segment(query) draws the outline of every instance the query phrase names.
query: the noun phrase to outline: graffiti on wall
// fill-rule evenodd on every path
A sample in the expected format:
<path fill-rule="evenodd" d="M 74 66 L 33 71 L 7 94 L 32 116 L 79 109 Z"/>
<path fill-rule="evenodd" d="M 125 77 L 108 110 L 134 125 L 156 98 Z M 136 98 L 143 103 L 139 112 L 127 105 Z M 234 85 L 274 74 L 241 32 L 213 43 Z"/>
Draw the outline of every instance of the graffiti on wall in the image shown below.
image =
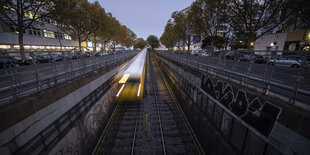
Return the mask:
<path fill-rule="evenodd" d="M 109 91 L 98 101 L 96 103 L 88 112 L 78 124 L 69 131 L 66 135 L 49 153 L 50 154 L 55 155 L 53 154 L 60 155 L 70 154 L 74 155 L 83 154 L 88 154 L 90 149 L 92 149 L 90 144 L 93 143 L 96 138 L 97 134 L 98 136 L 99 127 L 101 127 L 104 121 L 108 119 L 108 111 L 111 111 L 113 101 L 114 93 L 112 88 L 110 91 Z"/>
<path fill-rule="evenodd" d="M 273 128 L 275 123 L 281 112 L 281 108 L 255 95 L 247 93 L 245 90 L 235 88 L 229 84 L 218 80 L 213 80 L 206 75 L 202 75 L 201 84 L 201 89 L 218 101 L 237 116 L 243 120 L 267 137 L 268 137 L 270 133 Z"/>

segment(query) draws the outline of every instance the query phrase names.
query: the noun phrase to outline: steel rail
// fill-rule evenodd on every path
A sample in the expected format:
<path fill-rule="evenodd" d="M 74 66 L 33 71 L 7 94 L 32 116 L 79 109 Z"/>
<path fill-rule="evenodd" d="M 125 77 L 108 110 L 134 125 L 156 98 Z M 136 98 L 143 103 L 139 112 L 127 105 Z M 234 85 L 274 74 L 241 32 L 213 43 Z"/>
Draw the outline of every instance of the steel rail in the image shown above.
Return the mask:
<path fill-rule="evenodd" d="M 115 118 L 117 113 L 118 113 L 120 105 L 118 101 L 114 110 L 115 111 L 113 111 L 111 116 L 102 133 L 92 153 L 92 155 L 96 155 L 99 154 L 103 143 L 105 140 L 107 136 L 107 135 L 111 129 L 112 125 L 113 122 Z"/>
<path fill-rule="evenodd" d="M 150 70 L 150 74 L 151 72 L 153 76 L 152 81 L 154 94 L 156 107 L 157 111 L 157 114 L 159 122 L 161 136 L 162 144 L 164 155 L 166 155 L 166 151 L 164 137 L 163 133 L 162 124 L 160 116 L 159 107 L 158 105 L 157 94 L 155 86 L 156 88 L 156 84 L 154 80 L 155 74 L 154 75 L 154 70 L 152 69 L 152 73 Z M 151 65 L 150 54 L 149 56 L 149 60 L 150 64 L 148 65 Z M 149 67 L 151 68 L 153 67 Z"/>
<path fill-rule="evenodd" d="M 166 88 L 167 93 L 170 94 L 171 98 L 170 97 L 171 102 L 175 104 L 177 106 L 178 112 L 179 112 L 182 119 L 185 124 L 185 126 L 190 135 L 196 149 L 199 155 L 205 155 L 205 153 L 195 133 L 191 127 L 191 126 L 189 122 L 186 117 L 186 116 L 181 107 L 178 103 L 178 102 L 171 89 L 161 69 L 160 68 L 159 71 L 161 76 L 164 82 L 164 85 Z M 157 62 L 155 61 L 156 64 L 158 68 L 160 67 L 159 66 Z"/>
<path fill-rule="evenodd" d="M 136 119 L 134 132 L 133 137 L 132 145 L 131 150 L 131 155 L 134 155 L 135 142 L 136 138 L 137 129 L 139 117 L 140 109 L 141 101 L 140 103 L 137 107 Z"/>

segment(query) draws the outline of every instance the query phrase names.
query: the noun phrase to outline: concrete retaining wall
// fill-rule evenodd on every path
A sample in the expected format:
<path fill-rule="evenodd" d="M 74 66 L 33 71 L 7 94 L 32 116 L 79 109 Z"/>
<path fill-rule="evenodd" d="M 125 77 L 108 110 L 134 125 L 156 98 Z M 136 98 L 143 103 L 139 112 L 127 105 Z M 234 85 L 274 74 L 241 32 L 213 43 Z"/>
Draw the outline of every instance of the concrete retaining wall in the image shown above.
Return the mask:
<path fill-rule="evenodd" d="M 71 129 L 78 120 L 80 118 L 91 108 L 91 109 L 83 119 L 85 123 L 79 123 L 84 127 L 86 123 L 86 128 L 81 128 L 87 134 L 91 132 L 97 132 L 97 126 L 93 129 L 92 129 L 97 123 L 89 120 L 94 118 L 93 113 L 96 113 L 96 118 L 98 108 L 104 111 L 103 115 L 95 119 L 101 120 L 105 115 L 105 111 L 109 111 L 113 106 L 109 105 L 107 109 L 107 104 L 111 104 L 110 97 L 113 92 L 113 88 L 109 93 L 103 96 L 109 86 L 113 80 L 113 76 L 126 64 L 119 64 L 105 68 L 105 71 L 99 74 L 100 71 L 91 75 L 83 77 L 85 80 L 80 81 L 75 81 L 69 84 L 71 86 L 67 88 L 68 94 L 37 110 L 32 114 L 29 115 L 25 118 L 0 132 L 0 150 L 1 154 L 10 154 L 14 153 L 21 154 L 28 154 L 32 151 L 37 151 L 32 153 L 37 154 L 49 152 L 64 135 L 63 134 L 68 132 L 67 130 Z M 10 119 L 9 115 L 13 115 L 9 111 L 1 114 L 7 119 L 13 120 L 14 118 Z M 44 96 L 38 95 L 35 97 L 41 101 L 37 102 L 40 103 L 45 100 Z M 57 91 L 63 92 L 63 89 L 54 89 L 55 93 L 51 100 L 57 96 Z M 72 129 L 71 133 L 65 137 L 70 137 L 70 134 L 73 135 L 77 133 L 82 134 Z M 74 90 L 75 85 L 80 85 L 80 82 L 86 84 Z M 24 104 L 27 106 L 31 105 L 40 107 L 40 104 Z M 27 110 L 17 109 L 22 111 L 23 115 L 26 115 Z M 32 111 L 37 107 L 30 107 L 28 111 Z M 36 102 L 36 100 L 32 100 L 29 102 Z M 80 149 L 84 149 L 86 147 L 80 147 Z M 17 106 L 18 108 L 22 108 L 22 106 Z M 101 101 L 105 99 L 105 103 Z M 92 107 L 95 103 L 96 107 Z M 100 98 L 100 102 L 96 103 L 97 102 Z M 57 150 L 58 147 L 52 150 Z M 89 137 L 91 140 L 95 139 Z"/>
<path fill-rule="evenodd" d="M 52 155 L 63 154 L 73 154 L 77 155 L 80 154 L 90 154 L 96 141 L 100 135 L 101 130 L 109 119 L 112 112 L 115 106 L 115 95 L 116 87 L 112 87 L 97 103 L 93 106 L 91 108 L 87 113 L 58 143 L 48 154 Z"/>

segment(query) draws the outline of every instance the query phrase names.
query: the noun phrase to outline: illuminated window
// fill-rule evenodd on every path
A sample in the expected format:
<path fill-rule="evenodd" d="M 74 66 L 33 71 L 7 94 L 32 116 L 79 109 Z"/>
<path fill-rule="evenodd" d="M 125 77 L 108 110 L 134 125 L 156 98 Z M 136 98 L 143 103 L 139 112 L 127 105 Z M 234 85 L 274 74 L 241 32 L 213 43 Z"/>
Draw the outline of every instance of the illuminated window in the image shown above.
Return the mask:
<path fill-rule="evenodd" d="M 54 20 L 52 20 L 52 24 L 55 25 L 57 25 L 57 22 Z"/>
<path fill-rule="evenodd" d="M 71 36 L 68 34 L 64 34 L 64 38 L 67 40 L 72 40 Z"/>
<path fill-rule="evenodd" d="M 28 11 L 28 12 L 24 14 L 25 17 L 33 19 L 34 17 L 34 13 L 32 11 Z"/>
<path fill-rule="evenodd" d="M 14 49 L 20 49 L 20 46 L 18 45 L 14 45 Z"/>
<path fill-rule="evenodd" d="M 55 33 L 53 31 L 43 30 L 44 34 L 44 37 L 53 38 L 55 38 Z"/>
<path fill-rule="evenodd" d="M 0 45 L 0 49 L 10 49 L 11 48 L 10 45 Z"/>

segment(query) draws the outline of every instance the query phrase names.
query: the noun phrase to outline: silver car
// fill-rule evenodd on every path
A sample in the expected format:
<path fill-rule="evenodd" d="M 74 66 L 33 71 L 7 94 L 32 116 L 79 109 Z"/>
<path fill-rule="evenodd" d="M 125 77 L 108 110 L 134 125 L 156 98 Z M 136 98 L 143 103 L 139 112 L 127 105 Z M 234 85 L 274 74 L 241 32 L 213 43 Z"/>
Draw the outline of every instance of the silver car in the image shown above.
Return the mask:
<path fill-rule="evenodd" d="M 302 61 L 302 57 L 298 56 L 284 56 L 280 57 L 276 59 L 270 59 L 268 62 L 268 64 L 278 66 L 284 66 L 288 67 L 297 68 L 301 66 Z"/>

